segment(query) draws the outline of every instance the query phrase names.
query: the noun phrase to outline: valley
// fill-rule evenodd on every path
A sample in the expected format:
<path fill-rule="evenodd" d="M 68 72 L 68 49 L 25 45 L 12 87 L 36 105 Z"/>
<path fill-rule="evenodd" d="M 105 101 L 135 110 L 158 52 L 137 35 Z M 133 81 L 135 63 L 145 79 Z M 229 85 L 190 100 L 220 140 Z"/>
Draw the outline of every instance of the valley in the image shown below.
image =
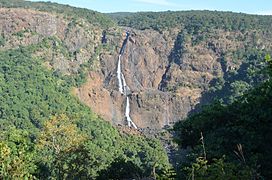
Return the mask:
<path fill-rule="evenodd" d="M 272 17 L 239 13 L 212 11 L 181 11 L 122 13 L 101 13 L 91 10 L 47 2 L 32 2 L 20 0 L 1 0 L 0 5 L 0 130 L 0 179 L 145 179 L 189 179 L 193 175 L 198 179 L 268 179 L 272 177 L 270 170 L 271 164 L 270 148 L 271 120 L 271 91 Z"/>

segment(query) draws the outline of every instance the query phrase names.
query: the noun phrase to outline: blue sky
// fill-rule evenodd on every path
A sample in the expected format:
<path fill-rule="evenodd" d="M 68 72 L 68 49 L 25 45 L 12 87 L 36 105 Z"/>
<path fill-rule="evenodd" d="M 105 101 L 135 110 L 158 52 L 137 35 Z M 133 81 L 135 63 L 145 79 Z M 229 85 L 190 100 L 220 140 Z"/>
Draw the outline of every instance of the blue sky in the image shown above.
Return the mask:
<path fill-rule="evenodd" d="M 230 11 L 247 13 L 254 14 L 259 14 L 272 15 L 272 0 L 49 0 L 52 2 L 56 2 L 62 4 L 67 4 L 78 7 L 82 7 L 94 10 L 101 12 L 126 12 L 149 11 L 156 11 L 179 10 L 211 10 Z M 40 0 L 31 0 L 34 1 L 42 1 Z"/>

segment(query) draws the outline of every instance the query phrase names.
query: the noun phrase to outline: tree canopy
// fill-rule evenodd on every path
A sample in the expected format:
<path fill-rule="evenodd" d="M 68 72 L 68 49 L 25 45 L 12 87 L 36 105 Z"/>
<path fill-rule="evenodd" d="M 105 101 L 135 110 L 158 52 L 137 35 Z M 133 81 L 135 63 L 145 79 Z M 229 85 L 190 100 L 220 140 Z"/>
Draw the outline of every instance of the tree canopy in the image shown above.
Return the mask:
<path fill-rule="evenodd" d="M 272 157 L 270 151 L 272 148 L 271 144 L 272 120 L 272 106 L 271 102 L 272 90 L 272 82 L 270 78 L 254 89 L 249 91 L 229 105 L 224 105 L 220 102 L 207 106 L 200 113 L 193 115 L 187 119 L 176 124 L 174 129 L 177 134 L 176 140 L 183 148 L 188 147 L 192 148 L 190 161 L 194 164 L 189 169 L 189 175 L 194 167 L 198 167 L 195 173 L 200 179 L 206 177 L 214 177 L 215 174 L 210 174 L 209 170 L 220 170 L 217 168 L 223 167 L 224 171 L 230 165 L 232 170 L 228 176 L 239 177 L 243 179 L 250 179 L 248 178 L 258 179 L 262 177 L 266 179 L 271 179 L 272 175 L 270 170 L 272 166 Z M 266 57 L 268 64 L 267 70 L 271 75 L 271 61 L 268 55 Z M 205 158 L 203 152 L 203 141 L 205 144 L 205 150 L 207 155 Z M 195 160 L 199 155 L 202 159 Z M 221 163 L 220 167 L 217 163 Z"/>

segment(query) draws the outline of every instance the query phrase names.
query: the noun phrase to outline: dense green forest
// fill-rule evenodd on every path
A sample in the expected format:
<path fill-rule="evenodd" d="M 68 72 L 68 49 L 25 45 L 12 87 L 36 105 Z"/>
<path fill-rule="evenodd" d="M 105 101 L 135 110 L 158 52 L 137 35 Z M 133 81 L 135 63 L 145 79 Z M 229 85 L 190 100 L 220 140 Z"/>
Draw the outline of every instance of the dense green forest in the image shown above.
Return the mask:
<path fill-rule="evenodd" d="M 87 107 L 83 105 L 74 97 L 70 93 L 71 87 L 67 82 L 65 77 L 60 78 L 55 76 L 53 71 L 47 70 L 42 64 L 42 60 L 31 57 L 32 51 L 35 50 L 35 46 L 0 52 L 0 90 L 1 94 L 0 101 L 0 130 L 1 128 L 0 159 L 1 164 L 0 171 L 0 178 L 7 179 L 34 177 L 43 179 L 46 178 L 69 179 L 80 178 L 93 178 L 101 176 L 112 176 L 111 172 L 106 170 L 126 167 L 120 173 L 119 177 L 148 177 L 154 171 L 159 174 L 169 168 L 168 160 L 166 154 L 157 140 L 145 139 L 140 136 L 131 136 L 119 132 L 108 123 L 102 120 L 91 112 Z"/>
<path fill-rule="evenodd" d="M 177 134 L 176 140 L 182 148 L 190 147 L 190 152 L 188 156 L 188 161 L 181 164 L 180 173 L 181 176 L 191 177 L 193 176 L 197 179 L 271 179 L 272 175 L 271 173 L 272 161 L 271 151 L 272 147 L 271 137 L 272 127 L 272 106 L 271 102 L 272 90 L 272 82 L 270 78 L 254 89 L 249 91 L 229 105 L 225 105 L 221 102 L 217 102 L 204 108 L 203 111 L 190 117 L 184 121 L 180 122 L 175 125 L 174 130 Z M 265 58 L 269 65 L 263 73 L 269 74 L 271 78 L 272 73 L 272 64 L 269 54 Z"/>
<path fill-rule="evenodd" d="M 186 43 L 194 47 L 209 40 L 217 39 L 214 35 L 220 30 L 227 32 L 241 32 L 238 39 L 244 43 L 243 47 L 233 51 L 224 52 L 211 43 L 207 43 L 207 48 L 220 54 L 222 66 L 226 65 L 229 57 L 232 61 L 240 61 L 244 64 L 236 70 L 225 71 L 222 78 L 214 79 L 202 98 L 203 102 L 212 97 L 219 100 L 214 103 L 204 107 L 201 111 L 177 123 L 172 131 L 180 148 L 188 151 L 187 155 L 174 171 L 168 161 L 167 155 L 159 140 L 147 138 L 140 135 L 130 135 L 118 130 L 95 114 L 75 97 L 71 93 L 73 86 L 79 86 L 86 81 L 85 76 L 92 61 L 81 65 L 81 70 L 71 75 L 65 75 L 58 71 L 48 68 L 44 64 L 44 60 L 33 54 L 44 49 L 57 47 L 46 47 L 58 41 L 52 37 L 45 38 L 37 44 L 6 50 L 0 49 L 0 179 L 127 179 L 131 178 L 138 179 L 149 177 L 163 179 L 271 179 L 272 157 L 271 153 L 272 111 L 271 97 L 272 93 L 272 65 L 270 55 L 272 49 L 265 49 L 260 46 L 269 47 L 269 42 L 256 43 L 260 40 L 271 39 L 272 18 L 268 16 L 259 16 L 225 12 L 197 11 L 175 12 L 168 12 L 122 13 L 105 15 L 94 11 L 53 3 L 36 3 L 20 0 L 0 0 L 1 7 L 14 8 L 25 8 L 59 14 L 68 19 L 83 18 L 91 24 L 102 29 L 108 29 L 117 25 L 130 27 L 143 30 L 152 29 L 162 33 L 167 30 L 178 29 L 179 33 L 176 39 L 173 56 L 169 58 L 172 63 L 181 64 L 181 57 Z M 68 51 L 66 46 L 59 43 L 67 57 L 73 53 Z M 7 40 L 1 33 L 0 40 L 0 48 L 4 45 Z M 100 45 L 100 49 L 108 47 Z"/>
<path fill-rule="evenodd" d="M 10 49 L 1 49 L 0 54 L 0 131 L 0 179 L 97 179 L 122 178 L 164 177 L 170 168 L 167 155 L 160 142 L 155 139 L 146 138 L 141 135 L 132 135 L 119 131 L 110 124 L 96 115 L 86 106 L 81 103 L 71 93 L 73 86 L 85 83 L 85 73 L 81 71 L 72 75 L 65 75 L 58 71 L 46 67 L 43 57 L 36 56 L 35 52 L 45 50 L 52 47 L 51 41 L 58 41 L 53 37 L 48 37 L 36 44 Z M 97 28 L 106 28 L 114 26 L 114 22 L 102 14 L 94 11 L 67 6 L 54 3 L 34 3 L 19 0 L 5 1 L 0 1 L 1 7 L 14 8 L 24 8 L 55 13 L 73 22 L 73 18 L 83 18 Z M 1 35 L 1 47 L 9 40 Z M 14 35 L 19 38 L 24 35 L 20 32 Z M 63 47 L 62 51 L 66 53 L 68 47 Z"/>
<path fill-rule="evenodd" d="M 113 13 L 108 15 L 114 19 L 119 25 L 124 26 L 132 27 L 138 29 L 152 29 L 160 31 L 167 29 L 174 28 L 182 28 L 186 29 L 189 33 L 193 33 L 206 32 L 213 29 L 238 30 L 245 31 L 251 29 L 258 29 L 267 30 L 271 28 L 272 20 L 269 16 L 263 16 L 251 15 L 239 13 L 226 12 L 204 11 L 168 11 L 166 12 L 150 12 L 128 13 Z"/>

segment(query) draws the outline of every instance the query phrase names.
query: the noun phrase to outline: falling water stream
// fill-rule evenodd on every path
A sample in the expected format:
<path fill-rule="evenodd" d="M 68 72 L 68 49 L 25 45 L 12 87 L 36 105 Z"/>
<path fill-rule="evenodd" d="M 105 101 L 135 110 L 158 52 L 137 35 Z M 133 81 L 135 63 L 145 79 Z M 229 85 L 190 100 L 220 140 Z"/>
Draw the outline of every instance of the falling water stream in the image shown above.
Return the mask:
<path fill-rule="evenodd" d="M 130 104 L 128 95 L 130 90 L 126 83 L 125 78 L 122 72 L 121 63 L 121 58 L 125 50 L 126 45 L 128 41 L 129 35 L 128 31 L 127 33 L 126 31 L 126 38 L 123 43 L 122 47 L 119 54 L 118 61 L 117 72 L 117 76 L 118 80 L 119 88 L 120 93 L 125 95 L 126 97 L 126 103 L 125 116 L 129 127 L 133 126 L 136 130 L 138 128 L 132 120 L 130 116 Z"/>
<path fill-rule="evenodd" d="M 124 94 L 123 90 L 123 86 L 121 76 L 122 72 L 121 71 L 121 53 L 118 58 L 118 63 L 117 72 L 117 76 L 119 84 L 119 91 L 122 93 L 120 94 Z"/>

